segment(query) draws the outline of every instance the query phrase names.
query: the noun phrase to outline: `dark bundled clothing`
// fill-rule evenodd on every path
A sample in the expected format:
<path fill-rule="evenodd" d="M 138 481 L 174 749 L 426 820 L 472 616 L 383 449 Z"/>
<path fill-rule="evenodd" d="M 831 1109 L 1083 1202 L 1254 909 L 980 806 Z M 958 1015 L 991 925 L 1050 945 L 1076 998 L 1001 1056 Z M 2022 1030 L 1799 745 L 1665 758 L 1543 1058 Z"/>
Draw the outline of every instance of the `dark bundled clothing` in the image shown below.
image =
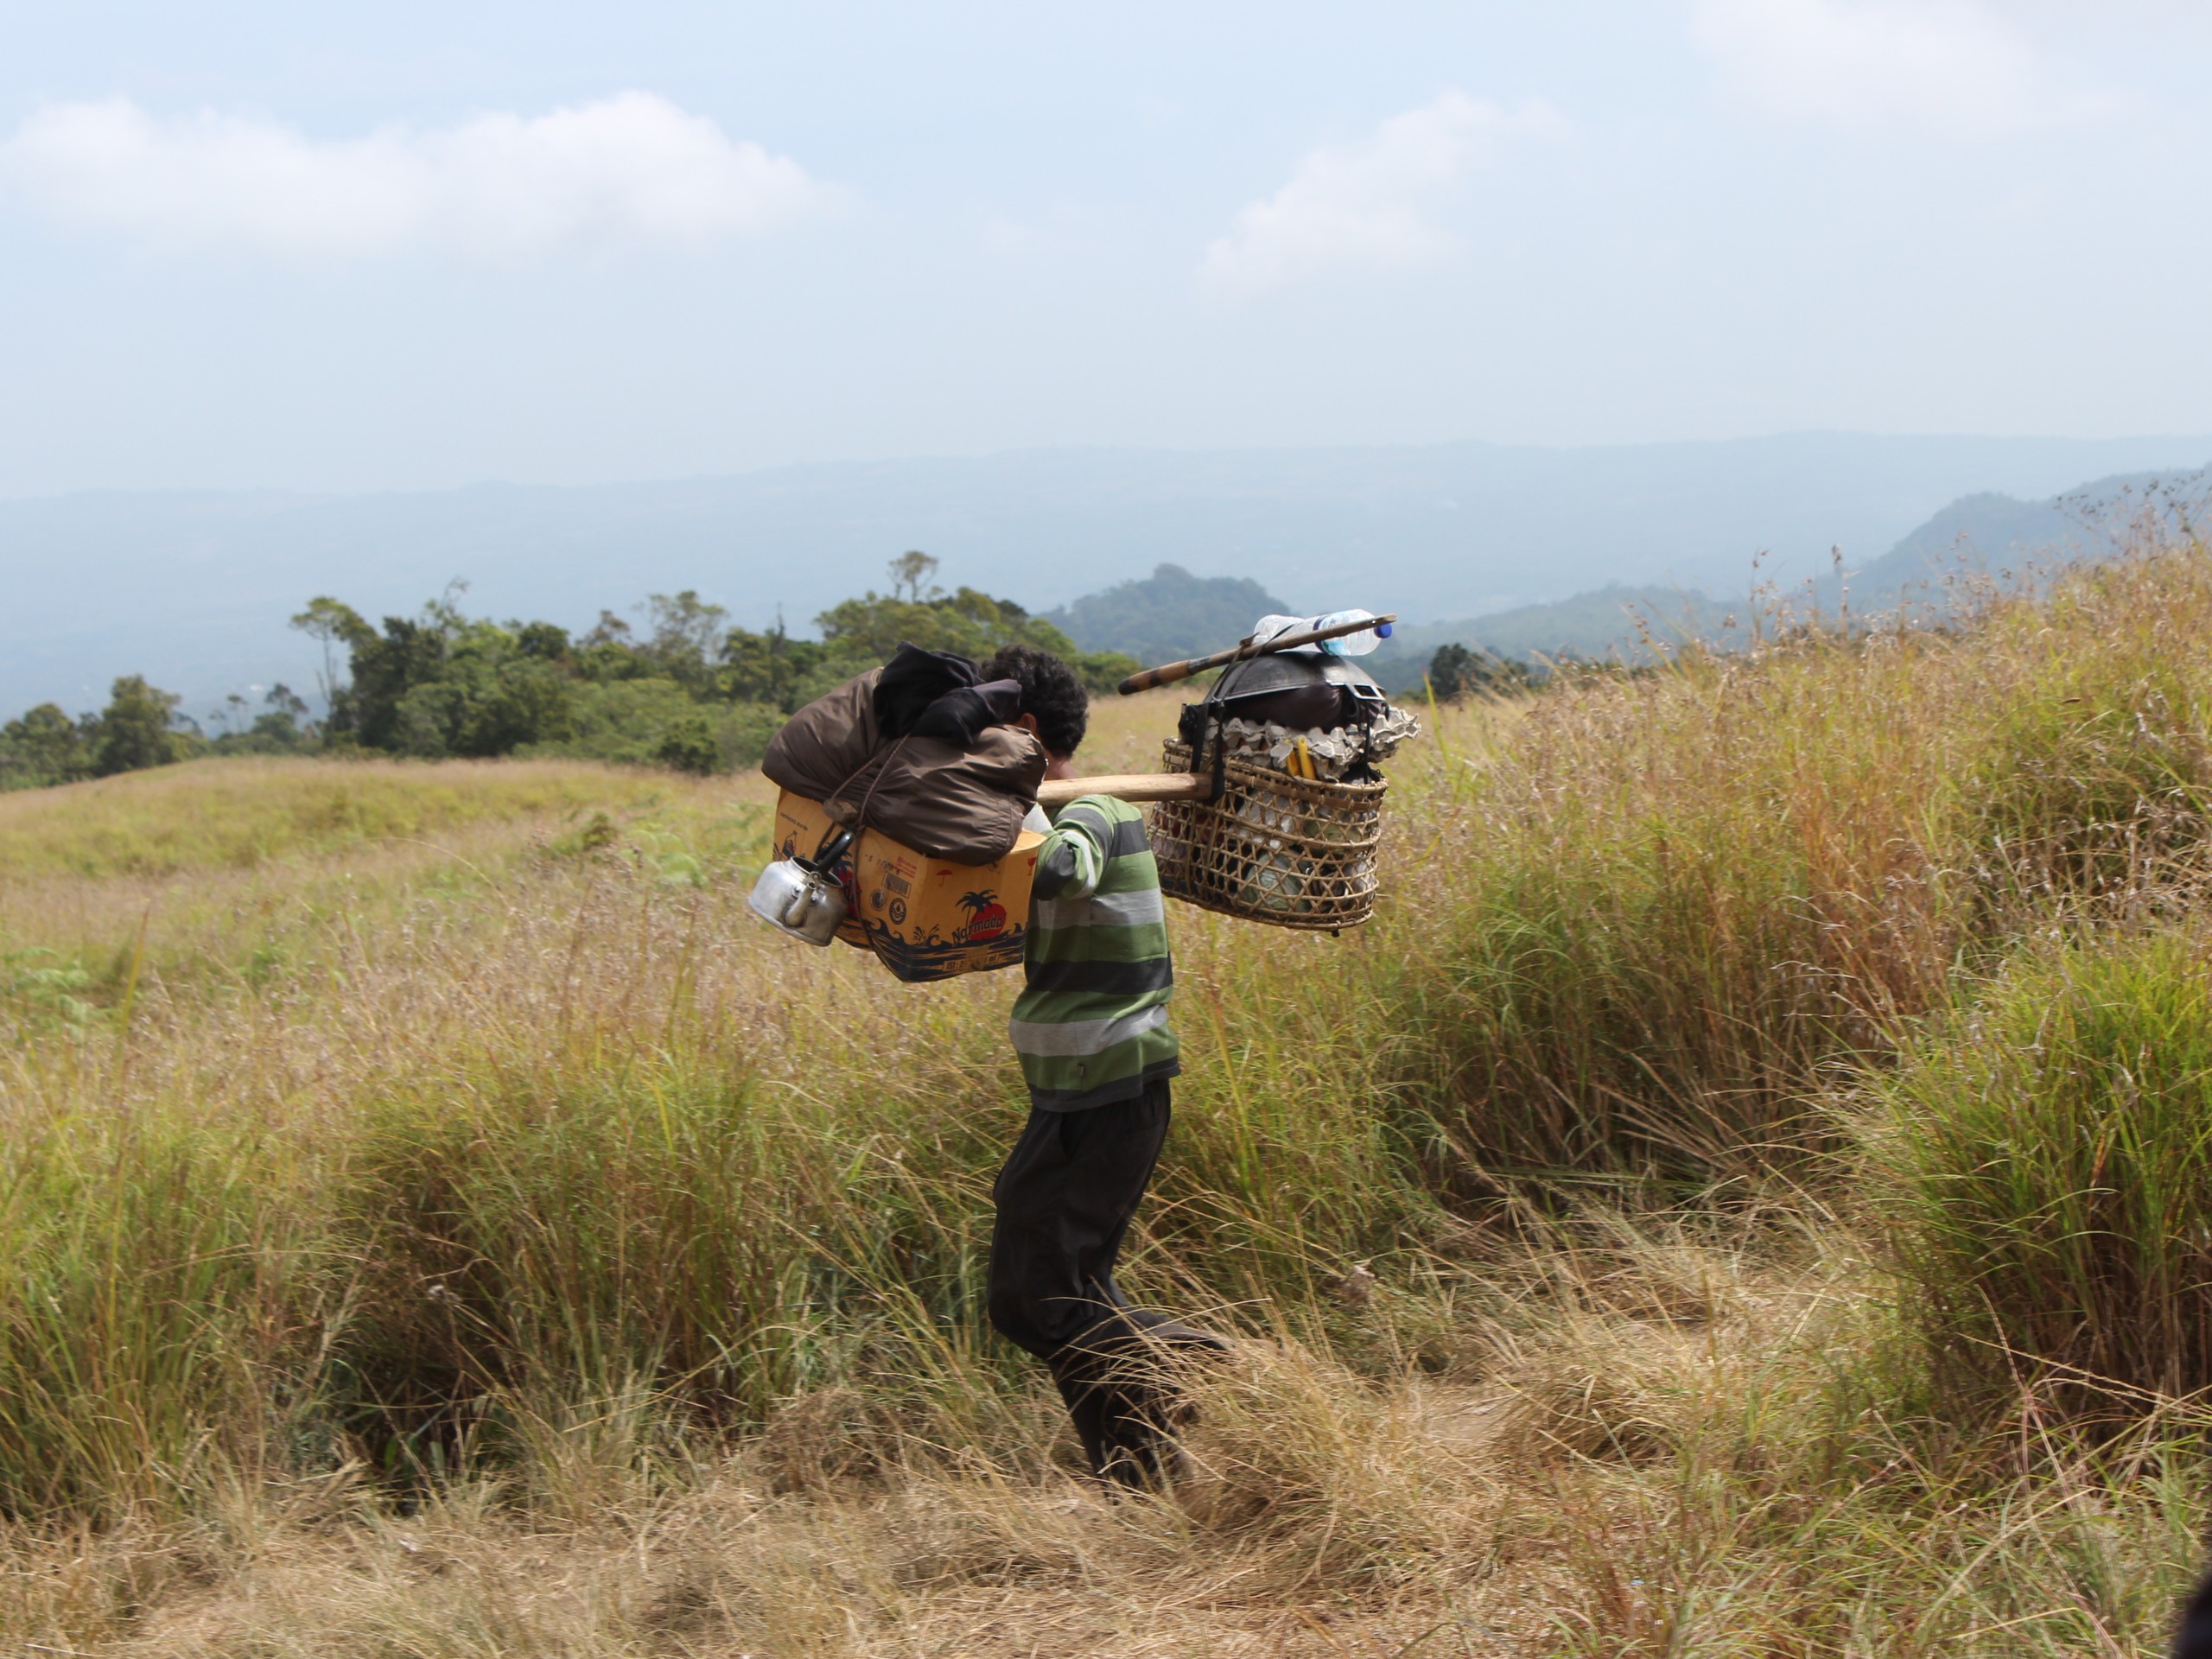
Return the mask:
<path fill-rule="evenodd" d="M 1021 712 L 1021 687 L 1017 680 L 982 681 L 976 663 L 952 652 L 926 651 L 903 641 L 881 671 L 869 697 L 880 741 L 895 741 L 912 734 L 938 739 L 963 748 L 972 747 L 989 727 L 1013 722 Z"/>
<path fill-rule="evenodd" d="M 903 645 L 892 666 L 906 665 L 883 709 L 897 729 L 888 732 L 879 716 L 877 693 L 891 668 L 869 671 L 800 709 L 771 741 L 761 770 L 777 785 L 823 805 L 842 823 L 865 822 L 923 855 L 968 864 L 994 863 L 1012 849 L 1049 760 L 1037 738 L 1017 726 L 988 721 L 995 710 L 1019 714 L 1019 686 L 1014 682 L 975 683 L 975 664 L 968 663 L 965 682 L 936 654 Z M 1014 688 L 1010 704 L 1001 688 Z"/>
<path fill-rule="evenodd" d="M 1021 683 L 1011 679 L 981 683 L 973 686 L 957 688 L 940 696 L 924 709 L 911 728 L 913 734 L 935 739 L 967 750 L 977 745 L 989 728 L 1012 723 L 1021 713 Z"/>
<path fill-rule="evenodd" d="M 1131 1307 L 1113 1279 L 1119 1251 L 1158 1160 L 1171 1117 L 1169 1084 L 1161 1078 L 1131 1098 L 1076 1111 L 1034 1110 L 994 1186 L 995 1207 L 988 1296 L 991 1321 L 1002 1334 L 1047 1363 L 1096 1474 L 1125 1486 L 1157 1484 L 1174 1473 L 1173 1433 L 1189 1416 L 1173 1374 L 1180 1363 L 1224 1351 L 1221 1339 L 1165 1317 Z"/>

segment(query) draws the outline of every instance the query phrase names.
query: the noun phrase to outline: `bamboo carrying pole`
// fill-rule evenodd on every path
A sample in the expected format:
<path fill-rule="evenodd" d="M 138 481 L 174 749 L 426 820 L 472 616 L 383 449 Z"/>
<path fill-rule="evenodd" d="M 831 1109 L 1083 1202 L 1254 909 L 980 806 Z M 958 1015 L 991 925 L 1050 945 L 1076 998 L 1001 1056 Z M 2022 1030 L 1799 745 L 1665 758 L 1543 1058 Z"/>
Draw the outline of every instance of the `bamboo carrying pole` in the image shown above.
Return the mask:
<path fill-rule="evenodd" d="M 1389 613 L 1326 628 L 1282 635 L 1255 646 L 1249 638 L 1236 647 L 1198 658 L 1145 670 L 1122 679 L 1116 690 L 1125 696 L 1160 685 L 1176 683 L 1211 669 L 1263 654 L 1269 654 L 1358 632 L 1382 624 L 1395 623 L 1395 613 Z"/>
<path fill-rule="evenodd" d="M 1185 799 L 1202 800 L 1211 795 L 1211 779 L 1192 772 L 1174 772 L 1133 775 L 1108 775 L 1045 782 L 1038 787 L 1037 802 L 1050 810 L 1063 807 L 1084 794 L 1104 794 L 1135 802 Z"/>

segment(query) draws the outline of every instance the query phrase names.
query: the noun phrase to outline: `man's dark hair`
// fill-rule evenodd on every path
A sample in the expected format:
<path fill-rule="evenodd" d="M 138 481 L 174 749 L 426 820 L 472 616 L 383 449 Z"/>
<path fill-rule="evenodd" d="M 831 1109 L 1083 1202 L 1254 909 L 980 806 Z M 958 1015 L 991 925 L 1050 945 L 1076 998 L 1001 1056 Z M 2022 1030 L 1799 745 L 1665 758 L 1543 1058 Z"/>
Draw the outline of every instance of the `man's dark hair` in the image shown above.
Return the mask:
<path fill-rule="evenodd" d="M 1014 644 L 1003 646 L 981 667 L 982 680 L 1014 679 L 1021 685 L 1021 710 L 1035 718 L 1040 740 L 1049 753 L 1062 757 L 1073 755 L 1087 731 L 1089 697 L 1076 671 L 1062 658 L 1033 646 Z"/>

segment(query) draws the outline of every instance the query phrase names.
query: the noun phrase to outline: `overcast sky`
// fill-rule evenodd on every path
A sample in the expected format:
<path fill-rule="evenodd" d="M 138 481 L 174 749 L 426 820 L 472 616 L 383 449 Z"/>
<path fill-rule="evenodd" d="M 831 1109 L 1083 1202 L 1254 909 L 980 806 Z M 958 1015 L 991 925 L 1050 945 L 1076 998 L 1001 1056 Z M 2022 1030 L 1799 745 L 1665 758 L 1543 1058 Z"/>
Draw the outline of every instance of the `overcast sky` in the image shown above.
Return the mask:
<path fill-rule="evenodd" d="M 360 489 L 677 476 L 806 461 L 1104 443 L 1179 448 L 1495 440 L 1582 445 L 1823 429 L 2098 436 L 2212 429 L 2212 4 L 1909 0 L 1547 0 L 1547 3 L 779 5 L 611 3 L 5 3 L 0 23 L 0 494 L 165 486 Z"/>

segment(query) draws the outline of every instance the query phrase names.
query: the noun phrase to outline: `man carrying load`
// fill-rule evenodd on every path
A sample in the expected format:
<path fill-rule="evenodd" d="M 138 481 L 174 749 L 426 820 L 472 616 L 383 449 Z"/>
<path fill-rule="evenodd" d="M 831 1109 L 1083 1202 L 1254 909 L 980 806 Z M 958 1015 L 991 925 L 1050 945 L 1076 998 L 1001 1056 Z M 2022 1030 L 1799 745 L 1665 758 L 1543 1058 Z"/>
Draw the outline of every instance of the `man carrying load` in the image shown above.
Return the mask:
<path fill-rule="evenodd" d="M 1220 1338 L 1128 1305 L 1113 1279 L 1119 1252 L 1167 1134 L 1179 1047 L 1167 1020 L 1173 978 L 1158 863 L 1141 816 L 1116 795 L 1083 794 L 1049 821 L 1034 804 L 1046 781 L 1065 782 L 1088 723 L 1088 697 L 1068 664 L 1032 647 L 1007 645 L 987 664 L 902 642 L 891 660 L 801 708 L 772 741 L 762 769 L 816 819 L 779 832 L 783 857 L 762 872 L 751 904 L 766 920 L 819 946 L 848 933 L 862 894 L 841 855 L 863 824 L 895 831 L 895 868 L 880 855 L 858 938 L 902 979 L 916 983 L 1006 961 L 975 959 L 1004 930 L 1005 907 L 990 906 L 988 932 L 965 926 L 952 943 L 901 935 L 915 859 L 983 866 L 1006 858 L 1026 829 L 1039 831 L 1027 927 L 1020 932 L 1026 982 L 1012 1009 L 1011 1034 L 1031 1096 L 1031 1116 L 998 1178 L 987 1306 L 996 1329 L 1048 1363 L 1099 1478 L 1131 1488 L 1163 1485 L 1179 1472 L 1173 1432 L 1189 1415 L 1175 1377 L 1179 1362 L 1227 1351 Z M 1179 899 L 1252 920 L 1332 932 L 1364 922 L 1374 907 L 1382 781 L 1374 765 L 1419 729 L 1365 675 L 1332 656 L 1370 648 L 1395 619 L 1357 611 L 1306 620 L 1269 616 L 1234 649 L 1129 676 L 1124 694 L 1226 665 L 1227 674 L 1185 713 L 1166 779 L 1094 780 L 1181 806 L 1157 821 Z M 1318 838 L 1287 852 L 1288 830 L 1254 844 L 1254 827 L 1281 791 Z M 812 861 L 799 855 L 800 834 L 818 837 Z"/>
<path fill-rule="evenodd" d="M 1084 795 L 1062 809 L 1039 850 L 1024 963 L 1026 985 L 1014 1004 L 1009 1030 L 1029 1088 L 1033 1112 L 994 1187 L 995 1214 L 988 1279 L 988 1314 L 1001 1333 L 1046 1362 L 1072 1416 L 1094 1475 L 1125 1487 L 1160 1487 L 1177 1473 L 1173 1431 L 1185 1416 L 1171 1372 L 1177 1358 L 1226 1351 L 1220 1338 L 1128 1305 L 1112 1276 L 1121 1245 L 1154 1171 L 1170 1123 L 1170 1081 L 1179 1071 L 1178 1042 L 1167 1021 L 1173 972 L 1158 874 L 1141 813 L 1113 796 Z M 983 680 L 1020 682 L 1022 709 L 1015 722 L 1038 737 L 1050 757 L 1047 779 L 1065 779 L 1088 726 L 1088 699 L 1075 672 L 1061 659 L 1027 646 L 1007 646 L 982 669 Z"/>

